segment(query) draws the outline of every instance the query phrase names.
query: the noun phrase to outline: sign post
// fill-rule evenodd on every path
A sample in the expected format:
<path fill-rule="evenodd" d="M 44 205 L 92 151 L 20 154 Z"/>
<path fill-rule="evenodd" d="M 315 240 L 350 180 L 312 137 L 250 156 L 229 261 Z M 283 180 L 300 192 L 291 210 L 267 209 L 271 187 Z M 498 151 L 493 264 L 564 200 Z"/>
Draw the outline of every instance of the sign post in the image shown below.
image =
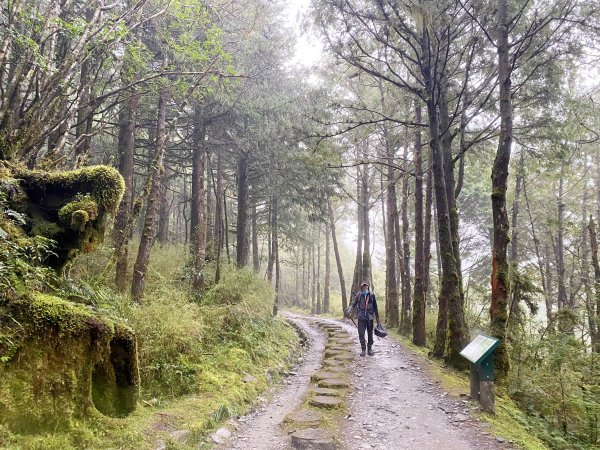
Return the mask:
<path fill-rule="evenodd" d="M 494 375 L 493 370 L 493 352 L 500 344 L 500 340 L 481 334 L 473 339 L 460 353 L 464 357 L 470 362 L 470 390 L 472 398 L 480 401 L 483 411 L 487 412 L 495 415 Z"/>

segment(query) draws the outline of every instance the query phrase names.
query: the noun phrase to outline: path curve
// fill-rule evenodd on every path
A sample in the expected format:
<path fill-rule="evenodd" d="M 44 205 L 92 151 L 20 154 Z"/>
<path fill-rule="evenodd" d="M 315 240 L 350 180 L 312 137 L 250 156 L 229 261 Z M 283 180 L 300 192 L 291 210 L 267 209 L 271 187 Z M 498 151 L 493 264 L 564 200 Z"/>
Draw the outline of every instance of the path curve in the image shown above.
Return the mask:
<path fill-rule="evenodd" d="M 282 385 L 277 387 L 270 393 L 260 407 L 246 416 L 241 417 L 232 423 L 237 429 L 225 444 L 215 448 L 235 450 L 277 450 L 290 448 L 290 437 L 280 426 L 284 417 L 302 403 L 308 392 L 311 375 L 321 367 L 325 347 L 326 337 L 324 333 L 308 323 L 308 317 L 286 312 L 282 314 L 301 329 L 304 334 L 308 339 L 308 348 L 306 353 L 292 371 L 293 375 L 289 376 Z"/>
<path fill-rule="evenodd" d="M 471 417 L 470 412 L 475 406 L 463 399 L 454 399 L 423 371 L 419 358 L 396 341 L 390 338 L 375 341 L 375 357 L 358 357 L 360 349 L 356 328 L 348 322 L 318 317 L 319 321 L 343 326 L 355 342 L 352 349 L 357 355 L 350 365 L 352 389 L 347 402 L 348 416 L 342 426 L 340 448 L 348 450 L 371 448 L 379 450 L 405 450 L 442 448 L 446 450 L 496 450 L 514 448 L 510 443 L 500 442 L 486 431 L 486 427 Z M 237 429 L 231 438 L 217 449 L 244 450 L 278 450 L 291 448 L 290 437 L 280 426 L 284 417 L 302 403 L 308 392 L 311 374 L 321 368 L 326 340 L 325 334 L 314 326 L 312 317 L 284 312 L 285 317 L 301 329 L 308 339 L 309 347 L 290 377 L 282 385 L 275 388 L 255 411 L 230 423 Z"/>

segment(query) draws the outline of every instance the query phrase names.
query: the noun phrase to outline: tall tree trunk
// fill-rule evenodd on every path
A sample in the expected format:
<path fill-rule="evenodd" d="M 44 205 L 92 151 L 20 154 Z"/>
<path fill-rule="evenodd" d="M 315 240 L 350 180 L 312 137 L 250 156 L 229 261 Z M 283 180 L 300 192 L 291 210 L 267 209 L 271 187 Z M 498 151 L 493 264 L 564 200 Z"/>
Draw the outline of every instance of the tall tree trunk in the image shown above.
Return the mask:
<path fill-rule="evenodd" d="M 564 202 L 565 164 L 564 160 L 561 164 L 557 204 L 557 239 L 555 251 L 556 255 L 557 282 L 558 286 L 558 324 L 560 332 L 572 333 L 574 324 L 569 314 L 567 314 L 567 310 L 573 308 L 569 303 L 565 280 L 564 245 L 564 210 L 565 204 Z"/>
<path fill-rule="evenodd" d="M 274 255 L 275 261 L 275 297 L 273 309 L 273 314 L 275 317 L 278 313 L 279 304 L 281 292 L 281 273 L 279 251 L 278 221 L 278 201 L 276 197 L 272 201 L 272 251 Z"/>
<path fill-rule="evenodd" d="M 146 273 L 151 251 L 154 241 L 156 233 L 156 218 L 158 209 L 163 159 L 167 140 L 166 125 L 167 93 L 166 88 L 162 88 L 159 93 L 155 149 L 152 165 L 149 170 L 148 189 L 148 196 L 145 219 L 137 256 L 134 266 L 131 295 L 135 302 L 141 302 L 144 294 Z"/>
<path fill-rule="evenodd" d="M 600 322 L 600 266 L 598 258 L 598 244 L 596 234 L 595 223 L 590 216 L 589 229 L 589 233 L 592 256 L 592 262 L 594 269 L 595 291 L 595 295 L 596 305 L 591 304 L 589 310 L 590 318 L 590 332 L 591 336 L 592 350 L 597 353 L 600 353 L 600 331 L 597 326 Z"/>
<path fill-rule="evenodd" d="M 515 197 L 513 203 L 511 222 L 510 257 L 510 269 L 514 275 L 513 280 L 519 274 L 518 231 L 518 223 L 520 208 L 520 198 L 524 173 L 524 152 L 521 152 L 515 186 Z M 520 321 L 521 311 L 521 307 L 518 296 L 518 291 L 513 287 L 510 293 L 511 300 L 509 310 L 507 326 L 510 327 L 515 325 Z"/>
<path fill-rule="evenodd" d="M 192 245 L 192 256 L 194 263 L 194 269 L 193 286 L 197 294 L 202 294 L 204 288 L 205 280 L 204 274 L 206 254 L 206 231 L 207 227 L 206 216 L 205 170 L 206 168 L 206 150 L 204 146 L 206 130 L 207 125 L 204 114 L 204 109 L 201 105 L 196 105 L 194 115 L 193 155 L 192 166 L 192 237 L 191 241 Z"/>
<path fill-rule="evenodd" d="M 412 341 L 415 345 L 422 346 L 426 346 L 425 323 L 426 290 L 424 286 L 424 236 L 423 213 L 423 178 L 422 155 L 422 139 L 420 126 L 416 130 L 414 150 L 415 180 L 415 274 L 412 323 Z M 417 104 L 415 110 L 415 122 L 420 123 L 422 119 L 421 105 Z"/>
<path fill-rule="evenodd" d="M 323 307 L 323 312 L 328 313 L 330 309 L 330 294 L 331 272 L 331 259 L 330 255 L 331 251 L 330 246 L 330 229 L 329 224 L 325 224 L 325 275 L 324 284 Z"/>
<path fill-rule="evenodd" d="M 125 182 L 125 191 L 115 221 L 115 247 L 116 265 L 115 282 L 117 289 L 121 292 L 125 292 L 127 288 L 128 260 L 129 241 L 131 237 L 132 225 L 130 221 L 133 205 L 134 183 L 134 164 L 136 117 L 139 98 L 134 91 L 121 109 L 119 116 L 119 134 L 118 138 L 119 160 L 119 170 Z"/>
<path fill-rule="evenodd" d="M 216 193 L 215 214 L 215 245 L 216 257 L 215 280 L 216 285 L 220 280 L 222 257 L 222 253 L 224 241 L 224 236 L 225 232 L 223 220 L 223 214 L 224 210 L 223 205 L 224 192 L 223 187 L 223 174 L 221 150 L 219 148 L 217 155 Z"/>
<path fill-rule="evenodd" d="M 313 240 L 311 243 L 312 270 L 311 303 L 311 313 L 314 314 L 317 312 L 317 285 L 316 281 L 317 277 L 315 243 Z M 314 236 L 314 223 L 313 226 L 313 231 L 312 235 Z"/>
<path fill-rule="evenodd" d="M 215 198 L 213 184 L 214 179 L 213 176 L 213 166 L 211 161 L 209 148 L 206 146 L 206 207 L 206 239 L 208 251 L 207 259 L 212 261 L 215 256 L 215 232 L 213 227 L 214 221 L 213 217 L 215 208 L 214 203 Z"/>
<path fill-rule="evenodd" d="M 424 29 L 421 45 L 423 52 L 423 65 L 422 69 L 423 79 L 428 92 L 427 110 L 428 114 L 430 135 L 430 146 L 432 154 L 434 183 L 437 215 L 438 236 L 442 269 L 441 284 L 438 300 L 438 318 L 436 332 L 436 339 L 432 355 L 439 357 L 446 356 L 449 363 L 454 366 L 461 369 L 466 367 L 465 360 L 458 353 L 462 349 L 466 336 L 461 335 L 462 329 L 456 327 L 450 332 L 448 348 L 446 352 L 446 344 L 448 335 L 449 305 L 461 306 L 460 281 L 454 254 L 448 198 L 446 192 L 446 181 L 444 167 L 444 157 L 441 146 L 436 99 L 432 74 L 429 35 L 427 29 Z M 457 317 L 453 317 L 449 320 L 456 321 Z"/>
<path fill-rule="evenodd" d="M 316 302 L 316 314 L 322 314 L 321 284 L 321 227 L 320 222 L 317 227 L 317 258 L 316 265 L 317 263 L 316 282 L 317 289 Z"/>
<path fill-rule="evenodd" d="M 458 291 L 458 301 L 448 301 L 448 322 L 449 336 L 445 360 L 455 367 L 466 367 L 466 360 L 459 354 L 467 343 L 468 333 L 464 317 L 465 304 L 462 283 L 462 274 L 460 250 L 459 222 L 458 209 L 455 194 L 461 191 L 455 186 L 454 171 L 454 165 L 452 151 L 452 137 L 450 131 L 449 104 L 448 99 L 448 82 L 444 67 L 439 75 L 439 117 L 440 139 L 443 156 L 443 170 L 447 200 L 451 241 L 453 256 L 454 271 L 456 278 L 452 277 L 451 282 L 456 284 L 452 289 Z"/>
<path fill-rule="evenodd" d="M 431 159 L 430 157 L 428 160 L 428 165 L 425 202 L 425 225 L 423 243 L 423 283 L 424 297 L 427 301 L 429 297 L 429 292 L 433 292 L 430 285 L 431 242 L 432 217 L 433 201 L 433 177 Z M 431 305 L 434 302 L 432 297 Z"/>
<path fill-rule="evenodd" d="M 508 304 L 510 288 L 509 273 L 509 267 L 507 259 L 507 249 L 509 241 L 509 225 L 506 207 L 506 196 L 508 173 L 512 143 L 512 127 L 511 70 L 509 59 L 507 0 L 498 0 L 498 7 L 497 49 L 498 55 L 500 117 L 501 122 L 498 147 L 492 171 L 492 197 L 493 231 L 492 274 L 491 278 L 492 294 L 490 310 L 491 328 L 492 335 L 502 341 L 496 352 L 494 363 L 497 378 L 500 383 L 505 383 L 510 367 L 510 363 L 506 343 L 506 330 L 508 315 Z"/>
<path fill-rule="evenodd" d="M 402 268 L 402 304 L 401 327 L 400 332 L 407 337 L 411 334 L 411 286 L 410 259 L 409 217 L 408 207 L 409 188 L 408 165 L 408 145 L 404 145 L 404 173 L 402 185 L 402 230 L 403 256 L 404 262 Z"/>
<path fill-rule="evenodd" d="M 331 201 L 328 197 L 328 211 L 331 234 L 334 252 L 337 268 L 339 278 L 342 301 L 343 316 L 347 310 L 348 306 L 348 301 L 342 264 L 337 241 L 335 222 L 331 202 Z M 303 253 L 303 265 L 304 263 L 304 251 Z M 304 277 L 305 280 L 308 277 Z"/>
<path fill-rule="evenodd" d="M 582 232 L 581 255 L 581 261 L 580 266 L 582 283 L 584 287 L 586 308 L 590 338 L 592 345 L 592 351 L 596 351 L 596 340 L 598 336 L 598 328 L 596 318 L 596 296 L 593 291 L 590 276 L 590 249 L 592 241 L 596 239 L 595 228 L 595 224 L 591 217 L 588 225 L 588 216 L 589 188 L 586 182 L 583 187 L 582 202 Z M 589 169 L 589 160 L 587 152 L 584 155 L 584 169 L 583 173 L 588 173 Z M 594 269 L 594 275 L 596 275 L 596 268 L 592 262 Z"/>
<path fill-rule="evenodd" d="M 237 247 L 236 262 L 239 269 L 248 265 L 249 242 L 247 233 L 248 223 L 248 156 L 242 153 L 238 161 L 238 168 L 237 172 L 238 182 L 238 208 L 236 233 L 237 237 Z"/>
<path fill-rule="evenodd" d="M 399 328 L 399 299 L 396 260 L 397 256 L 396 251 L 396 243 L 397 237 L 395 224 L 398 218 L 393 215 L 397 210 L 396 182 L 393 166 L 392 168 L 393 149 L 385 141 L 388 148 L 388 157 L 390 160 L 387 169 L 386 196 L 387 203 L 386 214 L 386 220 L 387 224 L 386 233 L 387 235 L 385 245 L 386 243 L 386 321 L 389 327 L 394 328 Z"/>
<path fill-rule="evenodd" d="M 257 219 L 257 200 L 255 195 L 253 193 L 252 200 L 252 216 L 251 220 L 252 236 L 252 252 L 253 268 L 256 273 L 260 272 L 260 264 L 258 236 Z"/>
<path fill-rule="evenodd" d="M 273 279 L 273 271 L 275 260 L 275 253 L 273 247 L 273 231 L 274 199 L 272 198 L 270 199 L 269 208 L 269 257 L 267 267 L 267 280 L 271 283 Z"/>
<path fill-rule="evenodd" d="M 353 297 L 355 293 L 359 292 L 360 288 L 359 284 L 363 281 L 362 264 L 362 258 L 364 229 L 364 221 L 363 206 L 361 203 L 362 199 L 361 188 L 361 177 L 360 170 L 357 166 L 357 242 L 356 256 L 353 275 L 353 279 L 351 289 L 351 296 Z"/>
<path fill-rule="evenodd" d="M 362 267 L 362 275 L 363 279 L 367 279 L 373 288 L 373 281 L 370 277 L 371 271 L 370 224 L 369 213 L 369 199 L 370 195 L 369 190 L 369 174 L 368 165 L 365 165 L 362 176 L 361 185 L 361 202 L 363 206 L 362 213 L 363 211 L 363 244 Z M 360 285 L 356 291 L 360 290 Z"/>
<path fill-rule="evenodd" d="M 170 177 L 164 176 L 163 174 L 160 192 L 160 202 L 159 211 L 158 228 L 157 239 L 161 246 L 168 243 L 170 207 L 168 197 Z"/>

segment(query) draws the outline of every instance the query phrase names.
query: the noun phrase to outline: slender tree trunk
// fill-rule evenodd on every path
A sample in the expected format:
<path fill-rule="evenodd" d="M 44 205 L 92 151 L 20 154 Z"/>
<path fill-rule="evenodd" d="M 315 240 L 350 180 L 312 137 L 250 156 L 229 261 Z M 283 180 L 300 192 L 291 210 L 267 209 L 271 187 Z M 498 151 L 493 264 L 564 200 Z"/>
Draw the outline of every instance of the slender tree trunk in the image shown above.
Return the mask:
<path fill-rule="evenodd" d="M 317 313 L 317 285 L 316 281 L 317 277 L 315 243 L 313 240 L 311 243 L 312 268 L 312 273 L 311 306 L 311 313 L 313 314 Z M 313 226 L 313 237 L 314 235 L 314 224 Z"/>
<path fill-rule="evenodd" d="M 418 126 L 416 130 L 414 150 L 415 180 L 415 275 L 412 326 L 412 341 L 415 345 L 422 346 L 426 346 L 425 323 L 425 311 L 426 299 L 424 283 L 424 244 L 423 205 L 423 178 L 422 155 L 422 141 L 421 130 Z M 421 105 L 417 104 L 415 110 L 415 122 L 420 123 L 422 119 Z"/>
<path fill-rule="evenodd" d="M 168 243 L 169 231 L 170 208 L 168 196 L 170 177 L 168 177 L 163 175 L 160 192 L 160 198 L 159 215 L 157 239 L 161 246 Z"/>
<path fill-rule="evenodd" d="M 509 224 L 506 206 L 506 197 L 508 173 L 512 143 L 512 118 L 511 81 L 511 69 L 509 58 L 507 0 L 498 0 L 498 6 L 497 51 L 498 57 L 500 116 L 501 123 L 498 147 L 492 171 L 492 198 L 493 230 L 492 274 L 491 278 L 492 294 L 490 310 L 491 328 L 492 335 L 501 340 L 500 346 L 496 351 L 494 362 L 497 380 L 501 383 L 505 383 L 510 367 L 510 363 L 506 343 L 506 331 L 508 316 L 508 304 L 510 288 L 509 273 L 509 267 L 507 259 L 507 249 L 509 241 Z"/>
<path fill-rule="evenodd" d="M 334 252 L 337 268 L 339 278 L 342 301 L 342 314 L 345 314 L 348 308 L 348 301 L 342 264 L 337 241 L 335 222 L 331 205 L 331 201 L 328 197 L 328 210 L 331 234 Z M 303 265 L 304 263 L 304 251 L 303 253 Z"/>
<path fill-rule="evenodd" d="M 357 234 L 357 246 L 355 263 L 353 276 L 353 280 L 351 288 L 351 297 L 360 290 L 360 284 L 363 280 L 362 265 L 362 256 L 364 229 L 364 221 L 363 206 L 361 203 L 362 199 L 361 188 L 361 179 L 360 170 L 357 166 Z"/>
<path fill-rule="evenodd" d="M 213 180 L 214 182 L 213 173 L 213 167 L 211 161 L 209 148 L 206 146 L 206 220 L 206 240 L 209 254 L 206 259 L 213 260 L 215 256 L 215 232 L 213 227 L 214 221 L 213 215 L 215 207 L 214 204 L 214 195 Z"/>
<path fill-rule="evenodd" d="M 260 265 L 259 250 L 258 239 L 257 216 L 257 206 L 256 204 L 257 200 L 255 194 L 252 197 L 252 216 L 251 220 L 252 234 L 252 248 L 253 268 L 256 273 L 260 272 Z"/>
<path fill-rule="evenodd" d="M 518 223 L 520 208 L 520 198 L 524 173 L 524 152 L 521 152 L 518 171 L 516 176 L 515 195 L 513 203 L 511 222 L 510 257 L 510 264 L 512 273 L 517 277 L 519 273 L 518 232 Z M 509 310 L 508 321 L 507 326 L 511 327 L 515 325 L 520 321 L 521 313 L 521 306 L 519 301 L 517 289 L 513 287 L 510 293 L 511 300 Z"/>
<path fill-rule="evenodd" d="M 408 145 L 404 145 L 404 161 L 403 165 L 405 171 L 402 184 L 402 228 L 403 256 L 404 261 L 402 275 L 403 280 L 402 285 L 402 300 L 401 333 L 406 336 L 411 335 L 411 284 L 410 261 L 410 249 L 408 200 L 409 196 L 408 161 Z"/>
<path fill-rule="evenodd" d="M 447 352 L 446 345 L 448 335 L 449 305 L 461 307 L 460 281 L 453 247 L 450 215 L 444 169 L 444 157 L 442 153 L 440 138 L 440 131 L 431 64 L 430 45 L 428 31 L 424 28 L 422 41 L 423 59 L 423 80 L 428 91 L 427 109 L 429 122 L 430 138 L 430 146 L 432 154 L 434 183 L 437 215 L 438 236 L 442 269 L 441 284 L 438 300 L 438 317 L 436 333 L 436 339 L 433 351 L 433 355 L 437 357 L 445 356 L 450 364 L 461 369 L 466 367 L 465 360 L 458 353 L 462 349 L 466 336 L 462 336 L 463 328 L 454 326 L 450 333 Z M 457 321 L 458 317 L 450 317 L 450 321 Z"/>
<path fill-rule="evenodd" d="M 274 199 L 271 197 L 269 205 L 269 256 L 267 268 L 267 280 L 271 283 L 273 279 L 273 271 L 275 260 L 275 253 L 273 247 L 273 229 L 274 203 Z"/>
<path fill-rule="evenodd" d="M 369 278 L 368 282 L 371 283 L 371 288 L 373 288 L 373 281 L 370 277 L 371 271 L 370 227 L 369 210 L 369 172 L 367 164 L 363 169 L 361 191 L 362 197 L 361 202 L 363 206 L 363 245 L 362 268 L 362 275 L 364 279 Z M 357 293 L 360 288 L 358 285 Z"/>
<path fill-rule="evenodd" d="M 278 313 L 279 304 L 281 292 L 281 273 L 279 253 L 278 221 L 278 201 L 276 197 L 272 200 L 272 231 L 273 235 L 272 240 L 272 253 L 274 254 L 275 262 L 275 297 L 273 309 L 273 314 L 275 317 Z"/>
<path fill-rule="evenodd" d="M 192 168 L 192 237 L 191 241 L 192 245 L 192 256 L 194 263 L 194 271 L 193 286 L 197 294 L 202 294 L 204 289 L 205 279 L 204 273 L 206 254 L 206 228 L 207 230 L 206 213 L 205 173 L 206 167 L 206 150 L 204 146 L 206 130 L 206 121 L 204 115 L 204 108 L 198 104 L 195 108 L 194 119 L 193 153 Z"/>
<path fill-rule="evenodd" d="M 386 297 L 386 321 L 389 327 L 394 328 L 399 328 L 399 301 L 398 284 L 396 262 L 396 228 L 395 224 L 398 218 L 393 215 L 397 210 L 396 184 L 394 170 L 391 164 L 387 168 L 386 197 L 387 202 L 386 215 L 387 228 L 386 229 Z M 393 158 L 392 148 L 388 144 L 388 158 Z"/>
<path fill-rule="evenodd" d="M 237 245 L 236 264 L 240 268 L 248 266 L 248 254 L 249 252 L 247 228 L 248 230 L 248 156 L 242 153 L 238 161 L 238 208 L 236 233 L 237 237 Z"/>
<path fill-rule="evenodd" d="M 591 336 L 592 350 L 597 353 L 600 353 L 600 333 L 598 329 L 598 325 L 600 322 L 600 266 L 598 258 L 598 244 L 596 234 L 595 223 L 592 217 L 590 217 L 589 228 L 589 233 L 592 256 L 592 262 L 594 269 L 595 291 L 595 296 L 596 304 L 589 307 L 590 321 L 590 332 Z"/>
<path fill-rule="evenodd" d="M 330 294 L 331 272 L 331 259 L 330 255 L 331 251 L 330 238 L 330 229 L 329 224 L 325 224 L 325 275 L 324 284 L 323 307 L 323 312 L 328 313 L 330 309 Z"/>
<path fill-rule="evenodd" d="M 125 191 L 115 221 L 115 247 L 116 265 L 115 282 L 117 289 L 121 292 L 125 292 L 127 288 L 128 260 L 129 243 L 132 228 L 130 221 L 133 205 L 134 183 L 133 185 L 134 168 L 136 116 L 139 97 L 134 92 L 122 107 L 119 116 L 119 134 L 118 138 L 119 160 L 119 170 L 125 181 Z"/>
<path fill-rule="evenodd" d="M 215 241 L 216 253 L 215 284 L 217 284 L 220 280 L 223 244 L 225 231 L 223 221 L 223 214 L 224 210 L 223 205 L 224 198 L 223 181 L 223 174 L 221 150 L 219 148 L 217 155 L 216 193 L 215 216 L 215 229 L 216 243 Z"/>
<path fill-rule="evenodd" d="M 163 159 L 167 140 L 166 125 L 167 93 L 166 89 L 162 88 L 159 93 L 155 149 L 153 161 L 149 171 L 149 183 L 148 196 L 145 219 L 137 256 L 134 268 L 131 292 L 132 299 L 137 302 L 141 302 L 144 296 L 146 272 L 150 257 L 151 250 L 155 238 L 156 218 L 158 210 L 160 185 L 163 166 Z"/>
<path fill-rule="evenodd" d="M 431 236 L 432 220 L 433 198 L 433 181 L 432 166 L 430 163 L 431 159 L 429 157 L 428 166 L 426 187 L 425 208 L 425 223 L 423 243 L 423 283 L 424 297 L 427 301 L 429 297 L 429 292 L 434 292 L 431 288 L 430 277 L 431 249 Z M 430 304 L 434 303 L 433 298 Z"/>
<path fill-rule="evenodd" d="M 317 227 L 317 258 L 316 265 L 317 263 L 316 282 L 317 289 L 316 304 L 316 314 L 318 315 L 322 313 L 321 283 L 321 227 L 320 222 Z"/>

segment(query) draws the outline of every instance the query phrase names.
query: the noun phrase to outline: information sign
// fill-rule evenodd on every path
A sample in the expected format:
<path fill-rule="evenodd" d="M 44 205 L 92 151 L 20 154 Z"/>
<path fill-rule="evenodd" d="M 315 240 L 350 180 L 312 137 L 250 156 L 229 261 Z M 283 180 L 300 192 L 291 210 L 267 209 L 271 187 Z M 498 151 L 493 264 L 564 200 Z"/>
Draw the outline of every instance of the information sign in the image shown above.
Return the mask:
<path fill-rule="evenodd" d="M 498 339 L 483 335 L 479 335 L 469 343 L 460 353 L 464 357 L 474 364 L 479 364 L 498 346 L 500 342 Z"/>

